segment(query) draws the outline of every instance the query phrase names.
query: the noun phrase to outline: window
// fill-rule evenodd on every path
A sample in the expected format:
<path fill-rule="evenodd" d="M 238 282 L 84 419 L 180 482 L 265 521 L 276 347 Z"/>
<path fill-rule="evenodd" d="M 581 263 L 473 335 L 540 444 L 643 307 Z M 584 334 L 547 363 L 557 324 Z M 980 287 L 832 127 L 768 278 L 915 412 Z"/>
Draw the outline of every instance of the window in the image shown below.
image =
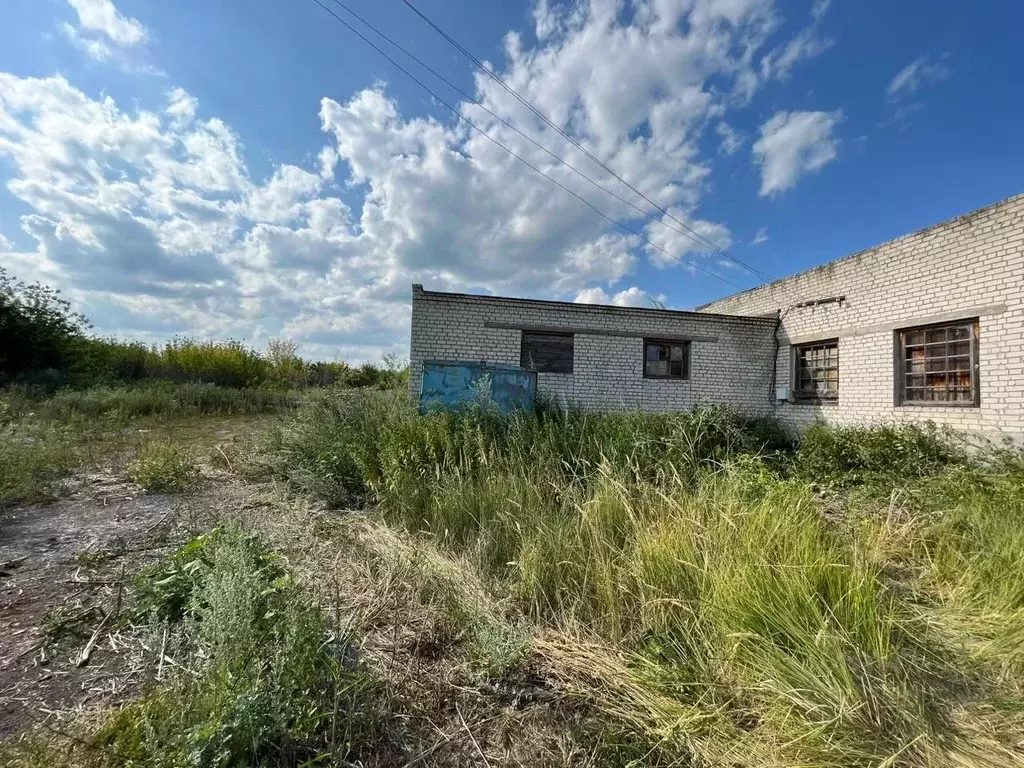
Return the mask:
<path fill-rule="evenodd" d="M 828 402 L 837 401 L 839 396 L 839 352 L 837 340 L 828 340 L 795 347 L 795 359 L 793 389 L 793 399 L 801 401 Z"/>
<path fill-rule="evenodd" d="M 974 406 L 979 403 L 978 372 L 978 320 L 968 320 L 946 325 L 938 325 L 908 329 L 897 332 L 897 363 L 898 403 L 904 405 Z"/>
<path fill-rule="evenodd" d="M 574 337 L 572 333 L 551 333 L 522 331 L 520 367 L 542 373 L 573 373 Z"/>
<path fill-rule="evenodd" d="M 645 378 L 687 379 L 689 375 L 689 342 L 671 341 L 656 341 L 644 340 L 644 365 L 643 374 Z"/>

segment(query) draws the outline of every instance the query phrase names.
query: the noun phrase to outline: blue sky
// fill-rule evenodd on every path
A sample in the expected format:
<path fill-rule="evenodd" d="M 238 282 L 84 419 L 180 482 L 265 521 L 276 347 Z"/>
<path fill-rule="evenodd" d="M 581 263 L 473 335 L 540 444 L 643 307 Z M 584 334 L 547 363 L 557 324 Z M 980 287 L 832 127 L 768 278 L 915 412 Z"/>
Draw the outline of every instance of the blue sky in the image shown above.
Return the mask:
<path fill-rule="evenodd" d="M 158 341 L 175 334 L 244 338 L 257 345 L 281 335 L 296 339 L 308 355 L 364 360 L 407 349 L 409 286 L 607 302 L 689 308 L 761 280 L 679 233 L 680 220 L 763 273 L 781 277 L 1024 191 L 1022 68 L 1014 32 L 1024 26 L 1024 9 L 1013 3 L 902 2 L 798 0 L 417 1 L 422 10 L 627 181 L 674 216 L 670 220 L 583 156 L 478 72 L 398 0 L 345 0 L 348 5 L 516 127 L 606 187 L 656 215 L 649 220 L 592 186 L 486 113 L 462 104 L 480 126 L 609 215 L 671 254 L 630 236 L 469 129 L 310 0 L 157 3 L 129 0 L 5 0 L 0 47 L 0 263 L 21 277 L 58 284 L 88 313 L 99 331 Z M 450 104 L 463 98 L 391 51 Z"/>

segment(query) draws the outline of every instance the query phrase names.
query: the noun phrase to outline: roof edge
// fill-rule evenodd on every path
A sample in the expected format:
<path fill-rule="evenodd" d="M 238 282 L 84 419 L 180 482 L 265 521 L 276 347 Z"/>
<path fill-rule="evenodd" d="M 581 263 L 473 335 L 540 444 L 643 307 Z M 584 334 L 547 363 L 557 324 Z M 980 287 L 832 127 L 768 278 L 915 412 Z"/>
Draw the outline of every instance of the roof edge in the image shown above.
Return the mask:
<path fill-rule="evenodd" d="M 1013 195 L 963 214 L 897 236 L 855 252 L 839 257 L 775 280 L 727 295 L 695 307 L 694 312 L 701 314 L 719 314 L 703 312 L 704 308 L 735 298 L 752 294 L 801 277 L 821 269 L 868 254 L 873 251 L 909 238 L 920 236 L 937 229 L 949 226 L 970 218 L 990 212 L 1001 207 L 1024 199 L 1024 192 Z"/>
<path fill-rule="evenodd" d="M 694 318 L 717 318 L 737 321 L 775 324 L 775 318 L 762 315 L 751 315 L 705 312 L 693 310 L 676 310 L 641 307 L 623 307 L 605 304 L 593 304 L 565 301 L 492 295 L 473 294 L 427 290 L 420 284 L 413 284 L 413 297 L 465 299 L 488 302 L 518 302 L 562 308 L 587 309 L 597 309 L 617 314 L 639 313 L 655 316 L 665 316 Z"/>

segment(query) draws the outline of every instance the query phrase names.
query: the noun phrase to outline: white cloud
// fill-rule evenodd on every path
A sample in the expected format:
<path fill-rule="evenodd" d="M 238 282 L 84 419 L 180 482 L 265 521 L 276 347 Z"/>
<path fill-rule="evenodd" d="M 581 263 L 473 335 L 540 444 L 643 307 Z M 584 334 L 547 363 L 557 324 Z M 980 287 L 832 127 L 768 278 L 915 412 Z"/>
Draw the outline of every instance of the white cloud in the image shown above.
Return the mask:
<path fill-rule="evenodd" d="M 734 128 L 724 122 L 718 122 L 715 128 L 716 132 L 721 140 L 719 151 L 724 154 L 730 156 L 734 154 L 741 148 L 744 142 L 744 137 Z"/>
<path fill-rule="evenodd" d="M 762 244 L 767 241 L 769 237 L 767 228 L 760 228 L 750 242 L 750 246 L 756 246 Z"/>
<path fill-rule="evenodd" d="M 816 23 L 820 23 L 824 18 L 831 5 L 832 0 L 815 0 L 811 12 L 812 20 Z"/>
<path fill-rule="evenodd" d="M 897 73 L 889 83 L 886 92 L 891 99 L 897 99 L 911 96 L 927 85 L 939 82 L 949 78 L 953 72 L 944 60 L 937 62 L 931 62 L 928 56 L 922 56 L 910 63 Z"/>
<path fill-rule="evenodd" d="M 609 296 L 601 287 L 589 288 L 579 292 L 574 299 L 575 303 L 613 305 L 623 307 L 648 307 L 664 305 L 666 297 L 663 293 L 653 297 L 637 286 L 633 286 Z"/>
<path fill-rule="evenodd" d="M 759 192 L 760 196 L 769 196 L 791 189 L 803 175 L 817 172 L 838 156 L 839 141 L 832 133 L 842 118 L 841 110 L 831 112 L 805 111 L 779 112 L 760 127 L 760 138 L 753 144 L 753 152 L 756 162 L 760 165 L 762 182 Z"/>
<path fill-rule="evenodd" d="M 182 125 L 191 122 L 196 116 L 198 109 L 198 99 L 190 95 L 183 88 L 176 88 L 168 93 L 168 103 L 163 112 L 172 118 L 177 124 Z"/>
<path fill-rule="evenodd" d="M 65 22 L 58 27 L 62 33 L 72 45 L 85 53 L 88 57 L 98 61 L 105 61 L 113 56 L 113 50 L 104 40 L 97 38 L 83 37 L 74 26 Z"/>
<path fill-rule="evenodd" d="M 62 77 L 35 79 L 0 73 L 0 154 L 11 171 L 6 188 L 30 210 L 20 225 L 34 247 L 3 255 L 21 277 L 43 279 L 66 288 L 102 331 L 156 340 L 179 332 L 263 339 L 283 333 L 295 334 L 306 354 L 364 359 L 406 348 L 409 284 L 417 281 L 435 288 L 572 298 L 599 289 L 615 304 L 642 301 L 639 286 L 613 292 L 645 259 L 659 268 L 688 269 L 615 227 L 490 142 L 452 120 L 404 116 L 384 85 L 320 103 L 319 118 L 329 146 L 310 148 L 306 163 L 273 164 L 262 179 L 252 178 L 237 133 L 182 89 L 170 90 L 162 107 L 152 111 L 85 94 Z M 782 21 L 772 0 L 636 0 L 628 23 L 615 2 L 590 0 L 536 5 L 537 45 L 509 34 L 501 75 L 575 138 L 677 218 L 726 248 L 732 240 L 729 228 L 699 210 L 710 184 L 712 162 L 699 151 L 706 132 L 716 131 L 725 151 L 731 113 L 760 87 L 759 62 Z M 637 220 L 635 211 L 600 192 L 473 104 L 460 107 L 495 138 L 617 220 Z M 482 74 L 474 83 L 479 101 L 610 188 L 634 196 Z M 108 47 L 115 61 L 125 48 L 142 49 L 149 32 L 104 0 L 75 0 L 79 33 Z M 688 263 L 709 259 L 706 248 L 660 224 L 647 222 L 643 234 Z"/>
<path fill-rule="evenodd" d="M 79 29 L 102 34 L 116 45 L 124 47 L 138 45 L 147 39 L 148 31 L 140 22 L 133 18 L 122 15 L 111 0 L 67 0 L 78 16 Z"/>

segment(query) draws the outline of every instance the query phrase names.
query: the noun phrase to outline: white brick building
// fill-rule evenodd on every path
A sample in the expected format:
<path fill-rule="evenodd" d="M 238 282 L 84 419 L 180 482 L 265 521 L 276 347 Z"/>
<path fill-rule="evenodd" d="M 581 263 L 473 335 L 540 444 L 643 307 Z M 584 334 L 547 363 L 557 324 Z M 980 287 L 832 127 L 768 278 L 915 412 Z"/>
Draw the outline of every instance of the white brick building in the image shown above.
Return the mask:
<path fill-rule="evenodd" d="M 797 428 L 820 418 L 834 423 L 859 424 L 881 421 L 934 421 L 968 431 L 1024 436 L 1024 194 L 807 271 L 700 307 L 699 312 L 781 315 L 776 373 L 777 384 L 790 390 L 776 409 L 783 423 Z M 829 341 L 838 361 L 837 398 L 803 399 L 796 397 L 798 360 L 803 345 Z M 844 300 L 815 305 L 807 303 L 840 296 Z"/>
<path fill-rule="evenodd" d="M 677 410 L 703 402 L 730 404 L 751 415 L 776 414 L 787 426 L 800 427 L 818 419 L 847 424 L 931 420 L 967 430 L 1024 436 L 1024 194 L 992 206 L 822 266 L 700 307 L 697 312 L 639 309 L 434 292 L 413 286 L 410 392 L 419 395 L 423 360 L 478 361 L 521 365 L 538 370 L 538 393 L 594 409 Z"/>

